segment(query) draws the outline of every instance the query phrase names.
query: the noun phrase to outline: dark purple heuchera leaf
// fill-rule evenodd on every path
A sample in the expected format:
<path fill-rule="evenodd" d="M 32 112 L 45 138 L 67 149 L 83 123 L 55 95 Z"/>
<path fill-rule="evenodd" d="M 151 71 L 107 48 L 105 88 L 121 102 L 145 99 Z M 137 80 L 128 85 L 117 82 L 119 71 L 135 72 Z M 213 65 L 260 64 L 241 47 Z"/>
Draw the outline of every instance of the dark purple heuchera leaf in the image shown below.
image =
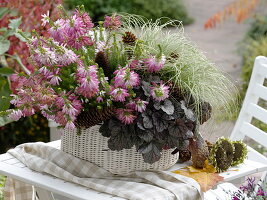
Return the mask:
<path fill-rule="evenodd" d="M 101 126 L 99 130 L 100 133 L 105 137 L 110 137 L 111 135 L 111 133 L 109 129 L 108 122 L 109 121 L 105 121 Z"/>
<path fill-rule="evenodd" d="M 166 99 L 165 101 L 164 99 L 164 103 L 161 107 L 161 108 L 166 114 L 171 115 L 174 113 L 174 106 L 170 100 Z"/>
<path fill-rule="evenodd" d="M 181 107 L 184 111 L 186 118 L 192 121 L 196 121 L 196 118 L 194 113 L 193 110 L 187 108 L 184 101 L 181 101 Z"/>
<path fill-rule="evenodd" d="M 130 137 L 126 134 L 123 132 L 119 132 L 118 134 L 114 135 L 111 136 L 108 141 L 108 146 L 111 150 L 115 150 L 119 151 L 123 149 L 128 149 L 132 148 L 134 144 L 132 140 L 130 140 Z"/>
<path fill-rule="evenodd" d="M 144 92 L 145 95 L 149 97 L 150 95 L 150 84 L 148 82 L 142 81 L 141 84 L 142 84 L 142 88 Z"/>
<path fill-rule="evenodd" d="M 143 120 L 143 124 L 144 128 L 149 129 L 153 128 L 153 124 L 152 117 L 150 116 L 145 112 L 142 113 Z"/>
<path fill-rule="evenodd" d="M 152 164 L 160 159 L 161 155 L 161 152 L 159 148 L 155 144 L 151 142 L 152 143 L 147 144 L 143 146 L 139 149 L 139 152 L 142 153 L 143 159 L 144 157 L 144 162 L 151 164 Z"/>
<path fill-rule="evenodd" d="M 153 140 L 153 136 L 154 137 L 152 132 L 148 130 L 147 131 L 143 131 L 139 129 L 138 134 L 138 136 L 146 142 L 150 142 Z"/>
<path fill-rule="evenodd" d="M 174 106 L 170 100 L 168 99 L 167 99 L 162 102 L 156 102 L 154 103 L 154 107 L 156 110 L 160 110 L 160 109 L 166 113 L 168 115 L 172 115 L 174 112 Z"/>
<path fill-rule="evenodd" d="M 160 132 L 161 132 L 168 128 L 168 121 L 163 120 L 162 118 L 162 114 L 159 112 L 155 112 L 152 114 L 153 124 L 155 126 L 157 131 Z"/>
<path fill-rule="evenodd" d="M 184 136 L 187 132 L 188 131 L 188 127 L 187 127 L 184 119 L 176 119 L 175 124 L 174 124 L 170 126 L 169 125 L 168 131 L 169 129 L 169 134 L 175 137 L 184 137 Z"/>

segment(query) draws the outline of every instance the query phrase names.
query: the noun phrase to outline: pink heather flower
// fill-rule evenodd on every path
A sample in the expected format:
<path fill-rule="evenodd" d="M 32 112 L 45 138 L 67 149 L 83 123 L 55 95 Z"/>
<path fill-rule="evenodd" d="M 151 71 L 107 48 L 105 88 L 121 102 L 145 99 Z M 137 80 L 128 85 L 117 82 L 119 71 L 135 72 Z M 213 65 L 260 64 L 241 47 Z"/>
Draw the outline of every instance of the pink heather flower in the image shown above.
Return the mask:
<path fill-rule="evenodd" d="M 129 102 L 131 103 L 126 104 L 126 107 L 130 109 L 132 109 L 139 112 L 142 112 L 146 110 L 146 107 L 148 103 L 147 101 L 144 101 L 139 98 L 135 99 L 136 100 Z"/>
<path fill-rule="evenodd" d="M 71 47 L 74 48 L 79 49 L 83 47 L 84 46 L 92 46 L 93 44 L 93 42 L 91 38 L 87 36 L 81 36 L 77 38 L 73 38 L 69 40 L 67 44 Z"/>
<path fill-rule="evenodd" d="M 65 127 L 67 129 L 68 129 L 72 130 L 76 128 L 73 122 L 72 121 L 68 121 Z"/>
<path fill-rule="evenodd" d="M 41 48 L 35 50 L 35 53 L 31 55 L 31 57 L 41 68 L 44 65 L 49 66 L 57 64 L 57 61 L 56 56 L 54 51 L 53 51 L 49 48 L 45 47 L 41 47 Z"/>
<path fill-rule="evenodd" d="M 133 123 L 136 118 L 135 114 L 134 116 L 133 114 L 133 110 L 129 109 L 117 109 L 116 112 L 116 116 L 119 120 L 125 124 L 129 124 Z"/>
<path fill-rule="evenodd" d="M 128 91 L 126 89 L 120 88 L 115 88 L 111 90 L 110 94 L 114 100 L 115 101 L 120 102 L 124 102 L 129 95 Z"/>
<path fill-rule="evenodd" d="M 151 96 L 157 101 L 161 101 L 169 97 L 169 87 L 164 85 L 161 81 L 160 85 L 156 85 L 156 83 L 154 87 L 151 87 Z"/>
<path fill-rule="evenodd" d="M 22 111 L 24 117 L 34 115 L 35 114 L 35 110 L 30 106 L 29 107 L 25 107 Z"/>
<path fill-rule="evenodd" d="M 130 71 L 130 69 L 125 67 L 126 68 L 123 68 L 119 69 L 114 72 L 115 75 L 114 80 L 115 87 L 119 87 L 126 88 L 138 86 L 140 83 L 140 79 L 138 74 L 133 71 Z"/>
<path fill-rule="evenodd" d="M 20 110 L 13 110 L 13 112 L 9 114 L 9 118 L 11 118 L 11 119 L 16 121 L 20 119 L 23 115 L 22 111 Z"/>
<path fill-rule="evenodd" d="M 49 34 L 51 35 L 54 40 L 60 43 L 62 43 L 65 39 L 65 31 L 66 23 L 67 25 L 68 21 L 63 19 L 58 19 L 58 20 L 54 22 L 54 26 L 52 26 L 52 27 L 48 29 Z"/>
<path fill-rule="evenodd" d="M 90 16 L 85 12 L 81 13 L 80 11 L 76 10 L 75 13 L 83 22 L 85 24 L 85 28 L 88 30 L 89 30 L 94 27 L 94 25 L 91 20 Z"/>
<path fill-rule="evenodd" d="M 113 16 L 105 16 L 104 24 L 103 24 L 105 28 L 109 29 L 114 30 L 118 29 L 121 25 L 122 24 L 120 20 L 121 18 L 121 16 L 111 15 Z"/>
<path fill-rule="evenodd" d="M 49 82 L 53 85 L 59 85 L 59 82 L 63 81 L 62 80 L 59 76 L 55 75 L 54 75 Z"/>
<path fill-rule="evenodd" d="M 70 20 L 67 20 L 67 22 L 64 28 L 65 33 L 68 39 L 69 38 L 77 38 L 85 34 L 86 32 L 85 25 L 82 20 L 81 18 L 74 14 Z"/>
<path fill-rule="evenodd" d="M 144 60 L 144 64 L 148 67 L 148 71 L 151 72 L 156 72 L 160 71 L 163 67 L 165 63 L 165 60 L 166 62 L 165 56 L 162 56 L 160 60 L 159 61 L 154 57 L 156 56 L 150 56 L 150 57 Z"/>
<path fill-rule="evenodd" d="M 100 96 L 96 98 L 96 100 L 98 103 L 103 102 L 103 97 Z"/>
<path fill-rule="evenodd" d="M 78 111 L 70 104 L 65 104 L 63 107 L 62 111 L 63 113 L 68 115 L 71 116 L 75 117 L 76 116 Z"/>
<path fill-rule="evenodd" d="M 135 60 L 131 61 L 128 65 L 129 68 L 131 69 L 135 69 L 139 67 L 140 67 L 140 61 L 138 60 Z"/>
<path fill-rule="evenodd" d="M 59 65 L 68 66 L 69 64 L 77 62 L 78 58 L 78 56 L 71 50 L 64 47 L 64 53 L 62 54 L 57 54 L 57 64 Z"/>
<path fill-rule="evenodd" d="M 90 98 L 96 95 L 99 91 L 99 81 L 97 73 L 97 67 L 94 65 L 87 67 L 79 67 L 78 70 L 77 74 L 76 74 L 78 79 L 78 83 L 80 83 L 80 85 L 77 89 L 77 92 L 82 95 L 88 98 Z"/>

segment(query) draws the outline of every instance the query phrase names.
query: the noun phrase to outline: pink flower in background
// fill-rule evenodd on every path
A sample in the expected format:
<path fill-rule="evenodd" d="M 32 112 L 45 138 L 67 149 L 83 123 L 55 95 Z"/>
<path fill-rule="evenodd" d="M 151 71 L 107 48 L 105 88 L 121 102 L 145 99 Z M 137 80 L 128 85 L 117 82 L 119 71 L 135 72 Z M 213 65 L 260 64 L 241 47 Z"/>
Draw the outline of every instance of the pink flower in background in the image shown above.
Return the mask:
<path fill-rule="evenodd" d="M 139 98 L 136 99 L 127 104 L 126 105 L 127 108 L 132 109 L 139 112 L 142 112 L 146 110 L 146 107 L 148 103 L 147 101 L 144 101 Z"/>
<path fill-rule="evenodd" d="M 160 85 L 158 85 L 154 84 L 154 87 L 151 87 L 151 96 L 157 101 L 161 101 L 169 97 L 169 87 L 164 85 L 161 81 Z"/>
<path fill-rule="evenodd" d="M 129 95 L 128 91 L 126 89 L 120 88 L 113 88 L 110 93 L 110 94 L 114 100 L 115 101 L 120 102 L 124 102 Z"/>
<path fill-rule="evenodd" d="M 125 124 L 129 124 L 133 123 L 137 116 L 136 117 L 133 113 L 133 110 L 129 109 L 117 109 L 116 112 L 116 116 L 119 120 Z"/>
<path fill-rule="evenodd" d="M 147 67 L 149 72 L 156 72 L 160 71 L 163 67 L 165 63 L 166 59 L 165 60 L 165 56 L 162 56 L 160 60 L 158 61 L 155 56 L 150 56 L 150 57 L 144 60 L 144 63 Z"/>
<path fill-rule="evenodd" d="M 46 26 L 47 22 L 48 24 L 50 19 L 49 16 L 49 11 L 47 11 L 47 14 L 40 15 L 42 16 L 41 22 L 42 20 L 42 26 Z"/>
<path fill-rule="evenodd" d="M 135 72 L 130 70 L 130 69 L 126 67 L 124 68 L 119 69 L 114 72 L 115 75 L 114 80 L 115 87 L 119 87 L 126 88 L 138 86 L 140 84 L 140 80 L 139 75 Z"/>
<path fill-rule="evenodd" d="M 105 28 L 109 29 L 114 30 L 118 29 L 121 25 L 122 24 L 120 20 L 121 18 L 121 16 L 111 15 L 113 16 L 105 16 L 104 24 L 103 24 Z"/>
<path fill-rule="evenodd" d="M 23 115 L 23 114 L 21 110 L 13 110 L 13 112 L 9 114 L 9 116 L 11 119 L 16 121 L 20 119 Z"/>

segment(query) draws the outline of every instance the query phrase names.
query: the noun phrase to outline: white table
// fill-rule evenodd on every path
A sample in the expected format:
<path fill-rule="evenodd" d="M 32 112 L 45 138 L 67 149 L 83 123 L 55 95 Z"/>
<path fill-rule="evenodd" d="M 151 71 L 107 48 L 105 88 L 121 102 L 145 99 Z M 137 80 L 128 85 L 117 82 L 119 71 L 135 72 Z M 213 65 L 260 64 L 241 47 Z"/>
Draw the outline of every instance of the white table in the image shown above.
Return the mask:
<path fill-rule="evenodd" d="M 88 188 L 79 185 L 64 181 L 58 178 L 49 175 L 36 172 L 28 168 L 18 160 L 9 154 L 2 154 L 0 157 L 0 174 L 3 175 L 8 176 L 15 179 L 35 186 L 38 195 L 44 197 L 46 200 L 54 198 L 68 200 L 66 199 L 85 200 L 104 200 L 113 199 L 120 200 L 124 198 L 112 196 L 108 194 L 98 192 Z M 267 170 L 267 166 L 263 165 L 263 164 L 248 160 L 246 160 L 244 164 L 238 167 L 230 169 L 229 171 L 221 174 L 225 179 L 223 180 L 227 182 L 232 180 L 240 176 L 240 174 L 244 175 L 244 173 L 247 175 L 258 172 L 258 171 Z M 60 141 L 54 141 L 47 144 L 56 148 L 59 148 L 60 144 Z M 177 164 L 169 170 L 176 170 L 180 168 L 185 166 L 185 164 Z M 210 192 L 204 195 L 208 197 L 211 195 Z M 239 171 L 235 171 L 236 169 L 240 169 Z M 214 192 L 211 194 L 215 195 Z"/>

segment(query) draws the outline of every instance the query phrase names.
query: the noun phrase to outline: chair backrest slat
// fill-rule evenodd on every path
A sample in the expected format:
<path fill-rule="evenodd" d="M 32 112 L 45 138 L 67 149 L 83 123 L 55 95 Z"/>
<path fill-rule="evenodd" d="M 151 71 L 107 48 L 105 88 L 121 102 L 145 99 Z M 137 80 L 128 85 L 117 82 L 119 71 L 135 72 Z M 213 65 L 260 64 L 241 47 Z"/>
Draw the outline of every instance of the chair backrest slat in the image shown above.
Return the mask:
<path fill-rule="evenodd" d="M 267 134 L 263 131 L 249 123 L 245 122 L 242 126 L 240 131 L 247 136 L 256 141 L 260 144 L 266 147 L 267 147 Z"/>
<path fill-rule="evenodd" d="M 260 84 L 256 84 L 255 87 L 255 88 L 253 92 L 254 94 L 258 96 L 262 99 L 267 101 L 267 87 L 264 86 Z"/>
<path fill-rule="evenodd" d="M 256 104 L 250 103 L 247 110 L 248 114 L 249 114 L 253 117 L 254 117 L 259 120 L 267 124 L 267 110 L 265 110 L 265 109 L 261 107 Z"/>

